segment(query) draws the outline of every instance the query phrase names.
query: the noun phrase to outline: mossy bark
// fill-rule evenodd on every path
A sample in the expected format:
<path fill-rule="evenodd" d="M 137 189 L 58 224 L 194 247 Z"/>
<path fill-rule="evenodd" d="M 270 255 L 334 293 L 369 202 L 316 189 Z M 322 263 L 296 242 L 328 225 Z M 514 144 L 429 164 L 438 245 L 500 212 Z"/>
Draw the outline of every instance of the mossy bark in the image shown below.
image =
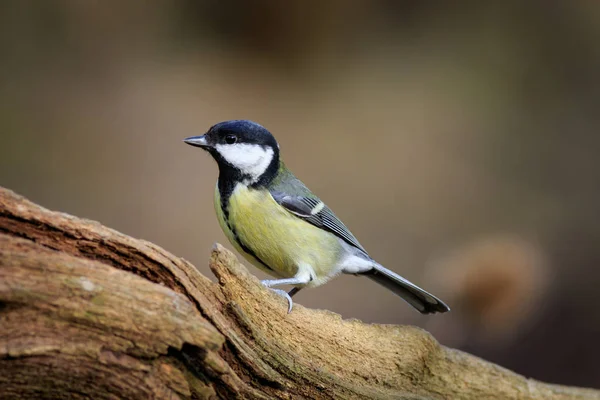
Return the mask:
<path fill-rule="evenodd" d="M 599 391 L 551 385 L 531 380 L 473 356 L 440 346 L 430 334 L 416 327 L 365 324 L 355 320 L 343 320 L 334 313 L 295 306 L 293 313 L 287 315 L 284 301 L 263 288 L 231 252 L 215 244 L 209 263 L 218 280 L 216 284 L 198 272 L 191 264 L 146 241 L 137 240 L 93 222 L 44 209 L 11 192 L 0 188 L 0 399 L 60 398 L 131 399 L 222 398 L 411 399 L 600 399 Z"/>

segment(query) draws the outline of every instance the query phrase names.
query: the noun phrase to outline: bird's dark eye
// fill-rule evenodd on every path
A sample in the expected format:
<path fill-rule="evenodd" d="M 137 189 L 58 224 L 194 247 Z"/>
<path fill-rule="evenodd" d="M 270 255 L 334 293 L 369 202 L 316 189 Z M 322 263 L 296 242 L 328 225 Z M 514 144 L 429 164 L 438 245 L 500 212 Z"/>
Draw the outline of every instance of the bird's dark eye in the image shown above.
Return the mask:
<path fill-rule="evenodd" d="M 225 142 L 228 144 L 232 144 L 236 143 L 237 139 L 238 138 L 234 135 L 226 135 L 225 138 Z"/>

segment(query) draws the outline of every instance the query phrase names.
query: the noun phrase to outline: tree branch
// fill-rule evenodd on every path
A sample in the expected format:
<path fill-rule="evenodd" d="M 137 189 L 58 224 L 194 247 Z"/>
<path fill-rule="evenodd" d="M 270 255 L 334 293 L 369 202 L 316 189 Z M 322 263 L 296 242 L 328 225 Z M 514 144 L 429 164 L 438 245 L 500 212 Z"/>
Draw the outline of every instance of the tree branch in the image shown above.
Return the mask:
<path fill-rule="evenodd" d="M 426 332 L 415 327 L 365 324 L 355 320 L 342 320 L 338 314 L 295 306 L 293 313 L 287 315 L 284 301 L 262 287 L 231 252 L 215 244 L 209 264 L 219 283 L 213 283 L 187 262 L 148 242 L 137 240 L 93 222 L 44 209 L 11 192 L 0 187 L 0 398 L 90 398 L 101 399 L 134 398 L 278 398 L 461 399 L 600 399 L 599 391 L 551 385 L 531 380 L 470 355 L 441 346 Z"/>

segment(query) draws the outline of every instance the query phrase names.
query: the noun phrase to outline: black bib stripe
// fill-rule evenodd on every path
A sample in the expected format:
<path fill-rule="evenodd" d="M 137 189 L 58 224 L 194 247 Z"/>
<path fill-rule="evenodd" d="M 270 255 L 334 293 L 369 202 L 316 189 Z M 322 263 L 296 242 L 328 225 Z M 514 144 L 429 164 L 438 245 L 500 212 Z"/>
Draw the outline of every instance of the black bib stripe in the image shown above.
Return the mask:
<path fill-rule="evenodd" d="M 255 252 L 246 245 L 240 238 L 229 218 L 229 211 L 228 207 L 230 198 L 237 184 L 246 180 L 250 180 L 250 176 L 246 175 L 234 167 L 228 164 L 226 160 L 214 149 L 211 153 L 218 163 L 220 172 L 218 180 L 218 188 L 220 196 L 220 204 L 224 219 L 236 242 L 244 252 L 250 255 L 266 268 L 271 271 L 276 272 L 257 256 Z M 257 182 L 254 183 L 249 187 L 256 188 L 267 185 L 273 178 L 276 174 L 279 167 L 279 155 L 277 149 L 269 166 Z"/>
<path fill-rule="evenodd" d="M 250 255 L 255 259 L 261 264 L 269 270 L 275 272 L 274 270 L 259 258 L 253 250 L 243 243 L 233 225 L 229 219 L 229 213 L 228 206 L 229 200 L 233 192 L 233 185 L 228 185 L 227 183 L 221 186 L 221 180 L 219 179 L 220 206 L 223 213 L 225 222 L 229 230 L 232 232 L 234 239 L 243 251 Z"/>

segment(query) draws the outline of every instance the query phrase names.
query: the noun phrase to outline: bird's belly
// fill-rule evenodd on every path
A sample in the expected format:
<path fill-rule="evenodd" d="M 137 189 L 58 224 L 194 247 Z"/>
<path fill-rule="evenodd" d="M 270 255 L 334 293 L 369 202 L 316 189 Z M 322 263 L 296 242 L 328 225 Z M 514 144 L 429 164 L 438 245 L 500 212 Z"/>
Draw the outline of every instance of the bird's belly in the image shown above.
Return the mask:
<path fill-rule="evenodd" d="M 269 274 L 285 278 L 294 276 L 300 266 L 309 266 L 313 270 L 315 281 L 311 286 L 324 282 L 334 273 L 343 251 L 338 238 L 332 234 L 320 229 L 293 215 L 277 204 L 268 191 L 250 189 L 242 185 L 238 185 L 229 199 L 229 225 L 223 216 L 219 219 L 223 229 L 232 243 L 252 263 Z M 238 241 L 253 252 L 258 259 L 271 270 L 267 269 L 251 255 L 245 252 Z M 220 199 L 216 205 L 220 208 Z"/>

